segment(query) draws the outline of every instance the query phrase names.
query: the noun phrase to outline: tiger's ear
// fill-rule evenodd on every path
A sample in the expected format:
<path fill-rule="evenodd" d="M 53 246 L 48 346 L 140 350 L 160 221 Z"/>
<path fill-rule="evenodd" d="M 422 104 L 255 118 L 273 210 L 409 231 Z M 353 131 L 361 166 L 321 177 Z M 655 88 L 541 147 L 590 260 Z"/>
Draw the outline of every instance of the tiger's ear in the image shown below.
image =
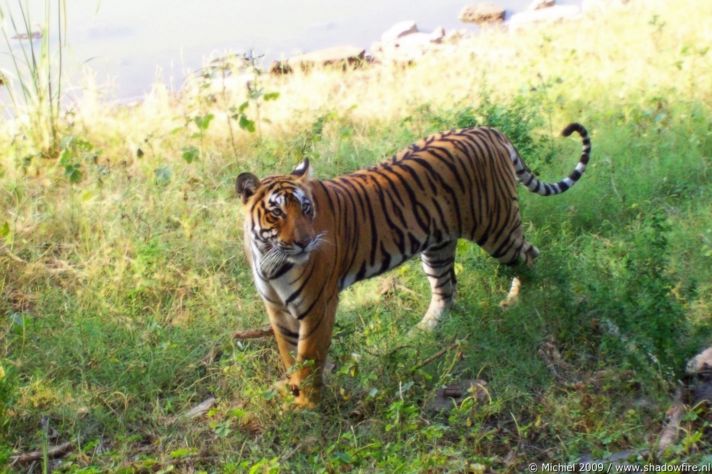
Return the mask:
<path fill-rule="evenodd" d="M 236 180 L 236 193 L 240 196 L 243 203 L 247 203 L 248 200 L 255 192 L 260 183 L 260 180 L 254 174 L 247 172 L 239 174 Z"/>
<path fill-rule="evenodd" d="M 305 158 L 301 163 L 294 168 L 291 174 L 292 176 L 311 178 L 312 176 L 310 164 L 308 158 Z"/>

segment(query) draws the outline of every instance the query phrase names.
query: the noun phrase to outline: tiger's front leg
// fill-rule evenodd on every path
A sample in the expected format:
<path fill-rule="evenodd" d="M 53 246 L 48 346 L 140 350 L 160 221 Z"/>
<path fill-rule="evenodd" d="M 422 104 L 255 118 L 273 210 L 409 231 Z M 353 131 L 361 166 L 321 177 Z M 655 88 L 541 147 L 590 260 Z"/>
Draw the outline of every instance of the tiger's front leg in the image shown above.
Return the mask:
<path fill-rule="evenodd" d="M 268 302 L 264 302 L 266 307 L 269 319 L 282 361 L 287 371 L 290 370 L 294 362 L 294 358 L 292 353 L 297 344 L 299 337 L 299 327 L 298 323 L 287 311 Z"/>
<path fill-rule="evenodd" d="M 324 296 L 318 298 L 326 301 L 317 301 L 312 311 L 300 320 L 299 339 L 297 346 L 297 355 L 289 381 L 292 392 L 296 397 L 295 402 L 298 407 L 313 408 L 319 403 L 322 384 L 323 371 L 331 341 L 332 332 L 338 300 L 337 294 L 333 293 L 330 297 Z M 321 295 L 330 293 L 324 290 Z"/>

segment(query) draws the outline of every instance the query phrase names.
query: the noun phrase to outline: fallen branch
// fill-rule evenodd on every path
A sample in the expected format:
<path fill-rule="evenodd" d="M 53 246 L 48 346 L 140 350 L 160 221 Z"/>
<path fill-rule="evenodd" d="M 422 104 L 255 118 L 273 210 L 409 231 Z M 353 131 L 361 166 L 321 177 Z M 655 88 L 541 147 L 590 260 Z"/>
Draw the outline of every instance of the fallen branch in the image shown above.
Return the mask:
<path fill-rule="evenodd" d="M 10 457 L 10 465 L 21 464 L 27 463 L 40 460 L 44 457 L 43 451 L 34 451 Z M 56 446 L 49 447 L 46 452 L 47 458 L 52 458 L 61 457 L 73 449 L 73 446 L 71 442 L 67 442 Z"/>
<path fill-rule="evenodd" d="M 209 397 L 209 398 L 200 403 L 189 410 L 172 418 L 168 420 L 168 425 L 173 424 L 179 421 L 193 420 L 201 416 L 206 413 L 209 409 L 213 407 L 217 401 L 215 397 Z"/>
<path fill-rule="evenodd" d="M 260 338 L 269 337 L 273 336 L 273 331 L 271 326 L 266 326 L 261 328 L 241 331 L 238 331 L 233 334 L 233 338 L 242 340 L 247 339 L 253 339 Z"/>
<path fill-rule="evenodd" d="M 216 403 L 216 399 L 214 397 L 210 397 L 204 401 L 194 407 L 187 412 L 182 415 L 183 418 L 192 419 L 196 418 L 202 415 L 206 412 Z"/>
<path fill-rule="evenodd" d="M 5 244 L 0 244 L 0 250 L 10 259 L 17 263 L 22 264 L 28 264 L 28 262 L 18 256 L 8 249 Z"/>
<path fill-rule="evenodd" d="M 447 346 L 421 362 L 412 369 L 412 373 L 423 367 L 431 363 L 445 354 L 452 349 L 460 345 L 460 341 L 458 340 Z"/>
<path fill-rule="evenodd" d="M 555 379 L 560 382 L 566 382 L 572 379 L 571 375 L 574 371 L 573 367 L 564 360 L 557 346 L 553 337 L 549 336 L 540 346 L 537 353 L 542 359 L 549 370 Z"/>

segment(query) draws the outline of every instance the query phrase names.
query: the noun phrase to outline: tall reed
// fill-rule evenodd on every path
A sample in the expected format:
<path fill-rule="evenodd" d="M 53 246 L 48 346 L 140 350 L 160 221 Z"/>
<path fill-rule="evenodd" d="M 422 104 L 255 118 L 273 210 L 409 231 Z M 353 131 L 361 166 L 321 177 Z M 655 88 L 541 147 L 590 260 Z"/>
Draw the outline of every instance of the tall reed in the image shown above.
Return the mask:
<path fill-rule="evenodd" d="M 17 0 L 17 10 L 10 9 L 8 5 L 0 6 L 0 29 L 14 70 L 5 76 L 5 84 L 9 103 L 4 104 L 6 114 L 12 117 L 19 126 L 19 131 L 29 142 L 29 149 L 36 155 L 47 158 L 58 157 L 61 138 L 60 123 L 62 91 L 63 48 L 66 47 L 66 35 L 67 17 L 65 0 L 56 0 L 56 11 L 53 11 L 51 0 L 45 0 L 43 6 L 43 19 L 40 31 L 33 31 L 30 5 L 28 1 Z M 51 37 L 56 34 L 56 41 Z"/>

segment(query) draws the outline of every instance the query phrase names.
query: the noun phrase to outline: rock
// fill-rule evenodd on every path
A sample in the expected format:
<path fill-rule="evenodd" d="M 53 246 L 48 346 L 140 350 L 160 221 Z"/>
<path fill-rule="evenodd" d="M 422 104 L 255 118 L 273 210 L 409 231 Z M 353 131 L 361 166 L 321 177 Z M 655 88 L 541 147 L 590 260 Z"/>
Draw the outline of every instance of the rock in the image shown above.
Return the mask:
<path fill-rule="evenodd" d="M 446 32 L 444 39 L 443 37 L 443 42 L 452 43 L 456 43 L 466 38 L 472 37 L 475 33 L 473 31 L 462 28 L 460 29 L 450 30 Z"/>
<path fill-rule="evenodd" d="M 446 35 L 446 31 L 444 27 L 440 26 L 437 26 L 430 34 L 430 42 L 433 43 L 441 43 L 445 37 Z"/>
<path fill-rule="evenodd" d="M 440 27 L 430 33 L 415 33 L 399 38 L 393 45 L 397 47 L 405 47 L 405 48 L 417 46 L 424 46 L 429 44 L 433 44 L 441 43 L 445 35 L 445 29 Z"/>
<path fill-rule="evenodd" d="M 373 53 L 379 53 L 383 52 L 384 48 L 384 47 L 383 43 L 379 41 L 375 41 L 370 45 L 369 50 Z"/>
<path fill-rule="evenodd" d="M 458 18 L 463 22 L 480 24 L 494 22 L 503 22 L 505 15 L 505 9 L 494 4 L 490 3 L 479 3 L 465 6 L 461 11 Z"/>
<path fill-rule="evenodd" d="M 712 347 L 706 349 L 688 361 L 686 367 L 686 371 L 688 375 L 693 375 L 697 374 L 701 372 L 712 370 Z"/>
<path fill-rule="evenodd" d="M 581 9 L 575 5 L 558 5 L 544 9 L 520 12 L 512 15 L 508 23 L 510 30 L 516 30 L 523 27 L 537 23 L 548 23 L 571 19 L 575 19 L 581 17 Z"/>
<path fill-rule="evenodd" d="M 286 60 L 273 60 L 268 70 L 270 74 L 277 75 L 288 74 L 293 72 L 292 67 L 288 64 Z"/>
<path fill-rule="evenodd" d="M 334 65 L 338 66 L 357 65 L 365 61 L 365 49 L 352 46 L 338 46 L 314 51 L 293 57 L 286 61 L 286 68 L 280 64 L 271 66 L 270 71 L 275 73 L 286 72 L 294 68 L 309 69 L 318 66 L 329 66 Z"/>
<path fill-rule="evenodd" d="M 411 45 L 413 46 L 397 47 L 385 47 L 378 51 L 376 58 L 376 62 L 383 63 L 395 63 L 403 65 L 409 65 L 414 63 L 418 59 L 424 56 L 426 52 L 426 47 L 423 45 Z"/>
<path fill-rule="evenodd" d="M 687 363 L 686 372 L 690 383 L 691 401 L 693 405 L 703 401 L 706 401 L 712 404 L 712 347 L 711 347 L 698 354 Z"/>
<path fill-rule="evenodd" d="M 552 7 L 556 4 L 555 0 L 535 0 L 529 5 L 528 10 L 540 10 L 546 8 Z"/>
<path fill-rule="evenodd" d="M 407 21 L 402 21 L 397 23 L 392 26 L 381 35 L 381 43 L 389 43 L 394 42 L 401 37 L 415 33 L 419 31 L 415 22 L 409 20 Z"/>
<path fill-rule="evenodd" d="M 399 63 L 411 63 L 425 54 L 432 45 L 441 43 L 445 37 L 446 33 L 444 28 L 439 27 L 429 33 L 421 32 L 412 33 L 398 38 L 389 42 L 377 42 L 372 45 L 371 49 L 381 61 L 391 61 Z"/>

